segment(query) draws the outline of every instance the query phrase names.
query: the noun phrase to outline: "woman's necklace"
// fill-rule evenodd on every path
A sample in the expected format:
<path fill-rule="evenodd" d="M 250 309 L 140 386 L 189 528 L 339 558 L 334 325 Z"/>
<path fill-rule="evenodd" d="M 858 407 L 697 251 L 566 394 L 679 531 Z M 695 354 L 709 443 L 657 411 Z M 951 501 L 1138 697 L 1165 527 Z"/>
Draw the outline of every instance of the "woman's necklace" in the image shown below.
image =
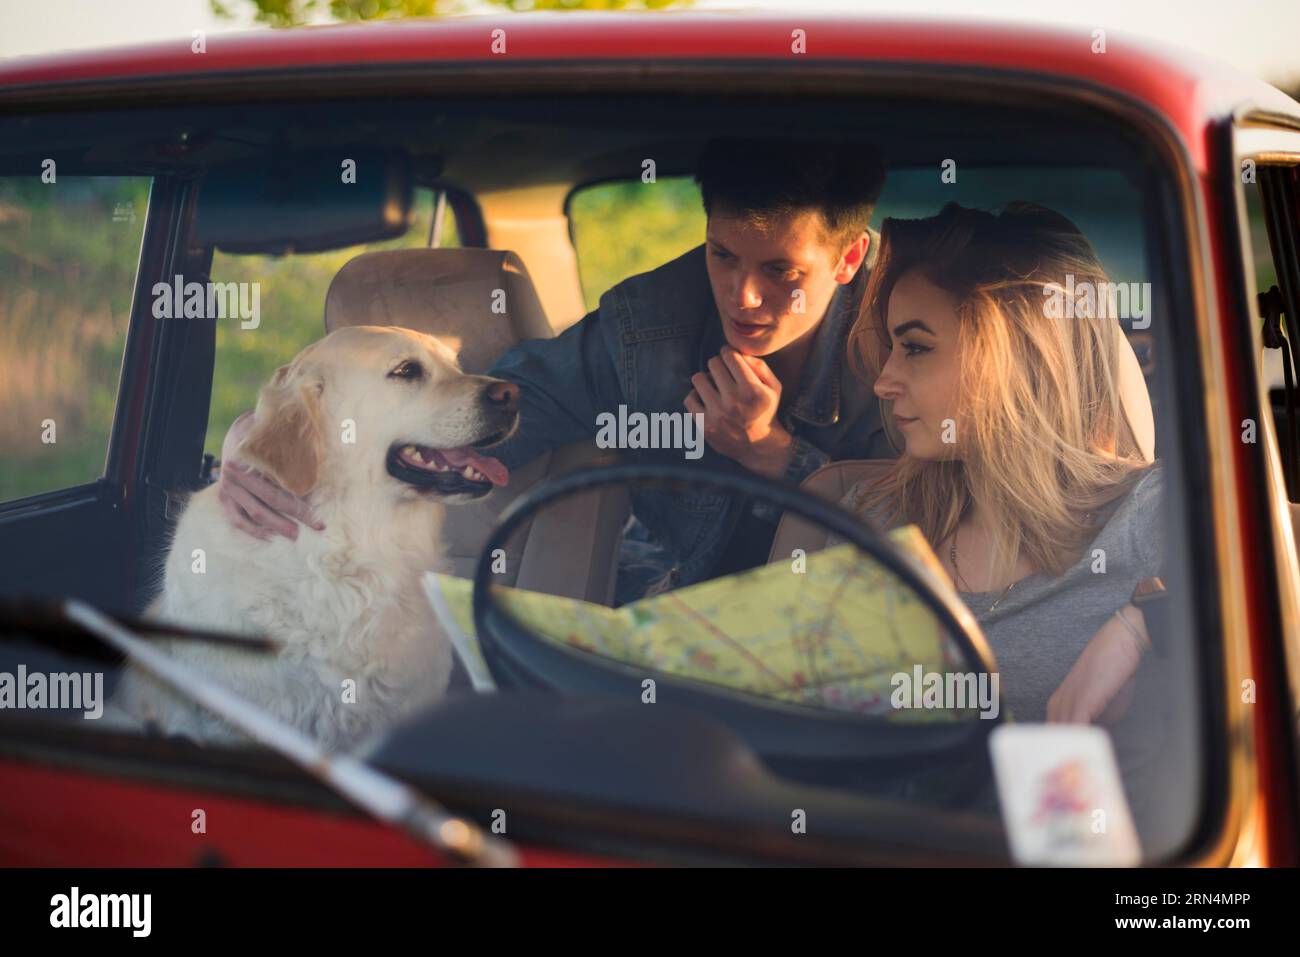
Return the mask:
<path fill-rule="evenodd" d="M 949 553 L 950 560 L 954 570 L 954 576 L 957 581 L 965 581 L 958 568 L 956 542 L 957 528 L 953 532 Z M 1018 582 L 1013 581 L 1006 587 L 984 613 L 991 613 L 1001 603 Z M 1084 521 L 1091 521 L 1097 513 L 1090 511 L 1084 513 Z M 967 592 L 973 592 L 969 585 L 966 581 Z"/>
<path fill-rule="evenodd" d="M 949 554 L 950 560 L 953 566 L 955 578 L 959 581 L 965 581 L 958 568 L 956 542 L 957 529 L 954 529 Z M 999 605 L 1012 589 L 1017 582 L 1013 581 L 1006 587 L 984 613 L 991 613 Z M 975 591 L 969 587 L 969 582 L 966 582 L 968 592 Z"/>

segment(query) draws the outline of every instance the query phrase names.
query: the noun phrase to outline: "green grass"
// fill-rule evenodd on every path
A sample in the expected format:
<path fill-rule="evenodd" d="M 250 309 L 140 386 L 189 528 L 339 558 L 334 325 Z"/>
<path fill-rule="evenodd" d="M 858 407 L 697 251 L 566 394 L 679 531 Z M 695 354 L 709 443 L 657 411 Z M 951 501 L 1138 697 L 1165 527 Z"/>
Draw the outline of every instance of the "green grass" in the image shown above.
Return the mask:
<path fill-rule="evenodd" d="M 588 311 L 597 307 L 600 295 L 623 279 L 660 266 L 704 242 L 706 221 L 698 188 L 691 179 L 674 177 L 647 184 L 639 181 L 610 183 L 589 187 L 573 195 L 569 206 L 584 300 Z"/>
<path fill-rule="evenodd" d="M 0 502 L 89 482 L 101 476 L 113 414 L 148 193 L 148 179 L 63 177 L 48 185 L 36 177 L 0 179 L 0 410 Z M 44 443 L 46 421 L 53 421 L 53 444 Z"/>

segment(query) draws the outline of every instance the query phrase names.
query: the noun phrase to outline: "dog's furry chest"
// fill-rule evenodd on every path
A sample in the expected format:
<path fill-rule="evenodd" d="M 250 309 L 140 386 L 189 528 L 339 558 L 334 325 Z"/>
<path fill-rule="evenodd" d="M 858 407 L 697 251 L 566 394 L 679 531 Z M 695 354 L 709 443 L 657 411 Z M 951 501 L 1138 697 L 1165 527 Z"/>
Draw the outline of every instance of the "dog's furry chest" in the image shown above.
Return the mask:
<path fill-rule="evenodd" d="M 451 668 L 451 652 L 418 585 L 423 572 L 437 565 L 437 515 L 421 514 L 386 541 L 369 530 L 358 534 L 341 515 L 325 534 L 302 528 L 298 540 L 256 541 L 227 525 L 211 489 L 194 496 L 179 524 L 167 560 L 162 591 L 149 614 L 192 627 L 267 636 L 281 647 L 273 656 L 234 652 L 218 646 L 175 642 L 169 650 L 247 699 L 330 745 L 346 744 L 445 692 Z M 177 717 L 172 729 L 195 733 L 191 717 Z"/>

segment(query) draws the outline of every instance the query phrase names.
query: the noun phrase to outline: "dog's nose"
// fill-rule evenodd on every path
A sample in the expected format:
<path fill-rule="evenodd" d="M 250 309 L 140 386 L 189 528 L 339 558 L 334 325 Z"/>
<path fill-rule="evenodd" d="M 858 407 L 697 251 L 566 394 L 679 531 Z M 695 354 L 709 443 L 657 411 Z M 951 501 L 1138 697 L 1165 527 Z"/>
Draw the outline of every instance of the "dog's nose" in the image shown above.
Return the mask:
<path fill-rule="evenodd" d="M 508 412 L 514 411 L 517 405 L 519 390 L 518 386 L 513 383 L 505 381 L 494 381 L 484 389 L 484 400 L 488 405 Z"/>

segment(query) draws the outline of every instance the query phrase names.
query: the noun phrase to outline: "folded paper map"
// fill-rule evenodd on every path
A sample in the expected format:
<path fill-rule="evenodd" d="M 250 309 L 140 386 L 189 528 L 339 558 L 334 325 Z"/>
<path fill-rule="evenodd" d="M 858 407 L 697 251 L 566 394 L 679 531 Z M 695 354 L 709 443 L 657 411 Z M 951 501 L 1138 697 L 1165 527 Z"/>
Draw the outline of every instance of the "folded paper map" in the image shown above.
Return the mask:
<path fill-rule="evenodd" d="M 615 609 L 579 600 L 501 586 L 493 589 L 503 608 L 537 637 L 647 670 L 647 676 L 670 675 L 788 703 L 875 715 L 901 722 L 954 721 L 964 716 L 942 709 L 901 709 L 890 706 L 895 675 L 963 669 L 960 653 L 913 590 L 882 566 L 850 544 L 842 545 L 642 599 Z M 479 690 L 493 687 L 474 634 L 470 580 L 430 572 L 424 579 L 428 597 Z M 888 534 L 923 571 L 947 588 L 944 572 L 917 526 L 905 526 Z"/>

